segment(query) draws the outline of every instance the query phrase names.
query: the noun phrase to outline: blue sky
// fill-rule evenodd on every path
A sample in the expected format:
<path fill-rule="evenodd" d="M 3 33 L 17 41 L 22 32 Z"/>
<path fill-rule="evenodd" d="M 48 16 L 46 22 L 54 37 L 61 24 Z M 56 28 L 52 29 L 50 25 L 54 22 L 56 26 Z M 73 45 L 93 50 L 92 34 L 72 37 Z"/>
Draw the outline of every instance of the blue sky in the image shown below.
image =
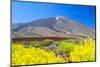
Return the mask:
<path fill-rule="evenodd" d="M 96 8 L 95 6 L 84 6 L 80 5 L 82 6 L 78 5 L 69 5 L 65 4 L 67 5 L 63 4 L 52 4 L 42 3 L 26 2 L 15 2 L 15 0 L 12 4 L 12 22 L 15 23 L 25 23 L 39 19 L 43 18 L 52 17 L 59 15 L 67 17 L 73 20 L 81 23 L 90 28 L 94 29 L 95 27 L 95 22 L 96 24 L 95 19 L 96 21 L 95 16 L 96 18 L 95 14 Z"/>

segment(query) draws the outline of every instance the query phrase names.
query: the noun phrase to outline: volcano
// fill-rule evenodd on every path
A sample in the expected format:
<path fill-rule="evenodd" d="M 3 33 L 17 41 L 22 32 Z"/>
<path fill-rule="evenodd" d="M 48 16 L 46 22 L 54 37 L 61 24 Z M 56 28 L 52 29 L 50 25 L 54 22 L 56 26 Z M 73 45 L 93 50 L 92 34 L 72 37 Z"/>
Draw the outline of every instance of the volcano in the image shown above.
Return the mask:
<path fill-rule="evenodd" d="M 80 23 L 75 21 L 63 16 L 54 16 L 56 17 L 51 17 L 40 19 L 33 21 L 25 23 L 13 23 L 12 26 L 12 37 L 16 38 L 17 37 L 78 37 L 82 36 L 87 37 L 93 37 L 94 39 L 95 35 L 95 31 L 94 31 L 90 29 L 84 25 Z"/>

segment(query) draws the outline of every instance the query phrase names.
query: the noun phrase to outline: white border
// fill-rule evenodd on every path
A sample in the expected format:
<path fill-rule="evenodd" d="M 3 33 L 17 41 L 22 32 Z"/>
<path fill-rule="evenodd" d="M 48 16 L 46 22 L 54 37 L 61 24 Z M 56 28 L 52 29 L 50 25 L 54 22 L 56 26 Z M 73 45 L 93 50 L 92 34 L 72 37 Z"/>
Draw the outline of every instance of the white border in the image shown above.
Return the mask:
<path fill-rule="evenodd" d="M 10 66 L 10 0 L 0 0 L 0 67 L 6 67 Z"/>
<path fill-rule="evenodd" d="M 94 0 L 17 0 L 20 1 L 34 1 L 45 2 L 58 3 L 66 3 L 73 4 L 77 4 L 90 5 L 96 5 L 96 1 Z"/>
<path fill-rule="evenodd" d="M 10 0 L 0 0 L 0 67 L 10 67 Z M 96 0 L 96 3 L 95 0 L 90 0 L 92 1 L 86 0 L 80 0 L 80 3 L 79 0 L 33 0 L 35 1 L 48 2 L 50 1 L 56 3 L 54 2 L 59 3 L 63 3 L 78 4 L 82 4 L 89 5 L 89 4 L 93 5 L 97 5 L 97 61 L 95 62 L 91 62 L 77 63 L 60 64 L 48 65 L 39 65 L 35 67 L 86 67 L 84 66 L 89 67 L 100 67 L 99 65 L 100 63 L 100 0 Z M 29 67 L 28 65 L 27 67 Z M 31 67 L 33 67 L 32 65 Z"/>

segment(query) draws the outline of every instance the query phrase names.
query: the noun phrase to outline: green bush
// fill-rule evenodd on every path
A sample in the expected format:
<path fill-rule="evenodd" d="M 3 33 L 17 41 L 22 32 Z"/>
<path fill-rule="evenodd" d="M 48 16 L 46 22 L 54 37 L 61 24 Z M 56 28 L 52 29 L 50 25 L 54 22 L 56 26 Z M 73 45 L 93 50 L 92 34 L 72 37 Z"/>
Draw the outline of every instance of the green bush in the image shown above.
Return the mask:
<path fill-rule="evenodd" d="M 44 39 L 46 40 L 36 42 L 34 46 L 34 47 L 39 48 L 37 47 L 42 48 L 45 46 L 51 45 L 49 44 L 53 42 L 53 40 L 48 39 Z"/>
<path fill-rule="evenodd" d="M 53 40 L 49 39 L 46 39 L 40 42 L 41 47 L 42 46 L 46 46 L 50 45 L 51 42 L 52 44 Z"/>
<path fill-rule="evenodd" d="M 63 42 L 60 42 L 58 47 L 57 50 L 57 51 L 62 52 L 69 52 L 73 50 L 74 48 L 74 47 L 73 43 L 69 42 L 61 41 Z"/>

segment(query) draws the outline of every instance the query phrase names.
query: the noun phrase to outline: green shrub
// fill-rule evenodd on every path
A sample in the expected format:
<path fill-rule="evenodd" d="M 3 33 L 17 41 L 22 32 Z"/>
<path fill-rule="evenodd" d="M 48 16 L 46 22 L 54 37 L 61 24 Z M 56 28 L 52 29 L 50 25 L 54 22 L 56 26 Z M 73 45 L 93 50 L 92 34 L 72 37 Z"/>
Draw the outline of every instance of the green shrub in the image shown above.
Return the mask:
<path fill-rule="evenodd" d="M 73 43 L 69 42 L 65 42 L 63 41 L 59 43 L 59 47 L 58 45 L 57 51 L 62 52 L 69 52 L 73 50 L 74 48 L 74 47 Z"/>
<path fill-rule="evenodd" d="M 42 46 L 46 46 L 50 45 L 51 42 L 52 44 L 53 40 L 49 39 L 46 39 L 40 42 L 41 47 Z"/>
<path fill-rule="evenodd" d="M 35 42 L 35 43 L 34 47 L 39 48 L 43 48 L 45 46 L 51 45 L 49 44 L 53 42 L 53 40 L 48 39 L 44 39 L 46 40 Z"/>

